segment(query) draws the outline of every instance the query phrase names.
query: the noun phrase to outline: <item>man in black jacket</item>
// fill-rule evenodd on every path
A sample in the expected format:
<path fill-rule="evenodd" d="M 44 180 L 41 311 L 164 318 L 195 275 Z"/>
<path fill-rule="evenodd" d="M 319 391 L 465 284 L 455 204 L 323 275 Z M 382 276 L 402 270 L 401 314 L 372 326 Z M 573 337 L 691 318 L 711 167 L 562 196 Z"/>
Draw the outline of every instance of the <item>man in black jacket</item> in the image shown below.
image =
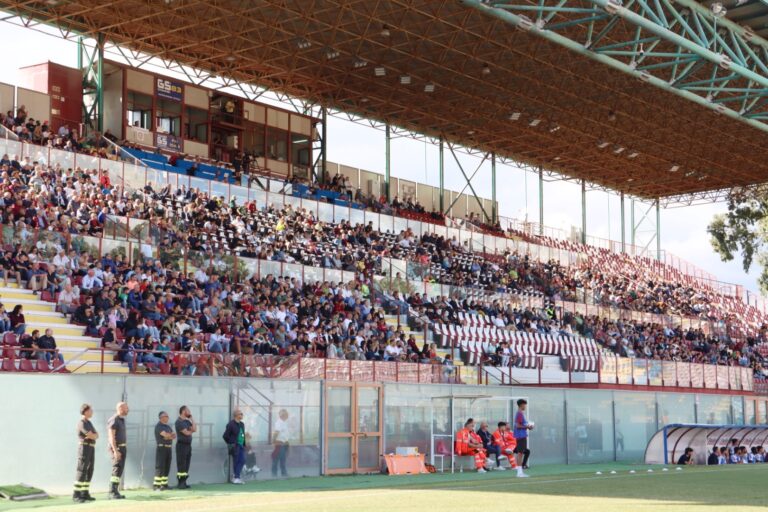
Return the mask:
<path fill-rule="evenodd" d="M 719 461 L 720 451 L 719 447 L 715 446 L 714 446 L 712 451 L 708 457 L 707 465 L 719 465 Z"/>
<path fill-rule="evenodd" d="M 239 409 L 235 409 L 232 420 L 227 424 L 223 439 L 228 444 L 229 453 L 233 459 L 233 478 L 230 483 L 237 484 L 244 484 L 240 477 L 246 458 L 246 448 L 250 435 L 246 433 L 243 421 L 243 414 Z"/>
<path fill-rule="evenodd" d="M 488 423 L 483 421 L 480 425 L 480 427 L 477 432 L 483 443 L 483 447 L 488 455 L 495 454 L 497 470 L 503 470 L 500 464 L 501 451 L 499 446 L 494 444 L 492 435 L 488 429 Z"/>

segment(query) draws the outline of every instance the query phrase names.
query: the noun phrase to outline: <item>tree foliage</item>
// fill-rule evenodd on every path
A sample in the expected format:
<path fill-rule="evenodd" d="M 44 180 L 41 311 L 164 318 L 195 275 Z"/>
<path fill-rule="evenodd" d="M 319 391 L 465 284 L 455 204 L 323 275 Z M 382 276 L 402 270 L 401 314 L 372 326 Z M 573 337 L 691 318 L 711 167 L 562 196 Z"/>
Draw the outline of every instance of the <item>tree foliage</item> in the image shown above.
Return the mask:
<path fill-rule="evenodd" d="M 743 270 L 748 273 L 754 263 L 762 267 L 758 283 L 763 294 L 768 296 L 768 187 L 760 187 L 752 190 L 741 190 L 735 191 L 729 196 L 727 213 L 716 215 L 707 228 L 712 246 L 720 256 L 723 261 L 732 261 L 737 255 L 741 256 Z"/>

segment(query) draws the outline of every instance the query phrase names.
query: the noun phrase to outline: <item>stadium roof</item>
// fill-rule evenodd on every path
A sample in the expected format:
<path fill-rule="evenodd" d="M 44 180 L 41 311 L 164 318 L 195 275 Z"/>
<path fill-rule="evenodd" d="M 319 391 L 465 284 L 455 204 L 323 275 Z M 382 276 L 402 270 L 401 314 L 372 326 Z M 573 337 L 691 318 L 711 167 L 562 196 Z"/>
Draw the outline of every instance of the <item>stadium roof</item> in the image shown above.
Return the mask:
<path fill-rule="evenodd" d="M 768 52 L 739 60 L 735 48 L 727 48 L 734 17 L 741 9 L 764 32 L 766 7 L 761 0 L 747 0 L 718 23 L 701 4 L 678 11 L 668 0 L 657 0 L 655 12 L 643 0 L 628 0 L 616 15 L 619 0 L 531 0 L 496 9 L 479 0 L 0 0 L 3 10 L 96 38 L 100 34 L 115 44 L 295 96 L 299 98 L 475 148 L 643 198 L 685 197 L 768 181 L 768 126 L 761 115 L 767 116 L 768 69 L 762 61 Z M 625 50 L 586 54 L 596 40 Z M 667 33 L 677 29 L 700 46 L 692 48 Z M 740 43 L 760 37 L 736 29 L 735 36 Z M 661 28 L 644 25 L 641 16 L 657 19 Z M 657 70 L 672 71 L 676 74 L 665 84 Z M 696 86 L 706 81 L 707 98 Z M 679 87 L 684 74 L 689 88 Z M 741 110 L 725 102 L 741 102 Z M 749 49 L 738 47 L 742 58 Z"/>

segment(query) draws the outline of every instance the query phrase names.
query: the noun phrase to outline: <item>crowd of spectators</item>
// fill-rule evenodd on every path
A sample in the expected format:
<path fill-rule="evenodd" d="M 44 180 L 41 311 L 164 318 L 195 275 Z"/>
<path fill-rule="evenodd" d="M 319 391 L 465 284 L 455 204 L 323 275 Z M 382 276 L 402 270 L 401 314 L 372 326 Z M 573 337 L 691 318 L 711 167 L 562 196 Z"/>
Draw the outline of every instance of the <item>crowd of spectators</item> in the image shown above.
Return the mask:
<path fill-rule="evenodd" d="M 4 155 L 0 162 L 0 223 L 13 228 L 14 238 L 22 243 L 31 237 L 35 229 L 63 233 L 100 236 L 111 215 L 151 221 L 153 241 L 169 254 L 186 249 L 211 253 L 227 252 L 254 258 L 353 271 L 361 282 L 369 282 L 373 276 L 384 273 L 383 258 L 405 259 L 415 264 L 421 280 L 483 289 L 493 292 L 535 292 L 554 300 L 584 301 L 628 310 L 662 314 L 678 314 L 731 323 L 740 322 L 711 291 L 686 284 L 647 277 L 640 266 L 635 273 L 617 274 L 593 267 L 588 260 L 568 267 L 556 261 L 538 262 L 523 254 L 486 255 L 473 252 L 466 244 L 427 232 L 420 237 L 408 229 L 397 234 L 380 232 L 371 225 L 353 225 L 348 222 L 330 223 L 319 221 L 313 212 L 287 205 L 279 207 L 251 202 L 240 205 L 190 189 L 156 189 L 150 184 L 131 192 L 111 183 L 108 173 L 51 167 Z M 614 322 L 587 317 L 577 324 L 561 319 L 562 328 L 594 337 L 623 355 L 722 363 L 738 354 L 739 364 L 747 365 L 755 362 L 753 346 L 765 339 L 765 329 L 739 343 L 725 337 L 713 338 L 692 331 L 682 332 L 652 324 Z M 34 288 L 63 292 L 71 275 L 79 273 L 86 282 L 93 277 L 87 271 L 92 264 L 94 273 L 107 272 L 107 279 L 118 279 L 117 266 L 127 265 L 118 258 L 112 262 L 90 261 L 87 253 L 56 254 L 47 272 L 38 265 L 43 259 L 37 247 L 24 251 L 18 246 L 0 259 L 3 277 L 28 279 Z M 150 264 L 163 272 L 170 271 L 156 259 Z M 126 283 L 115 281 L 115 293 Z M 227 286 L 243 286 L 230 281 Z"/>

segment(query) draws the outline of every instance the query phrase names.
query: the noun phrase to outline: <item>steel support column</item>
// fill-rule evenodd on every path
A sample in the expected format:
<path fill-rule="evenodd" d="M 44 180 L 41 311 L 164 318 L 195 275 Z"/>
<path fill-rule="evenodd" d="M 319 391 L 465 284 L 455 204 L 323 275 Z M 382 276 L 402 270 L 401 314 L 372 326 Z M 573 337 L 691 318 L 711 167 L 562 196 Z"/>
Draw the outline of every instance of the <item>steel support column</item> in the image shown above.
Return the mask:
<path fill-rule="evenodd" d="M 586 245 L 587 235 L 587 222 L 586 199 L 586 183 L 584 179 L 582 179 L 581 184 L 581 207 L 582 219 L 581 242 Z"/>
<path fill-rule="evenodd" d="M 444 141 L 441 135 L 439 139 L 439 204 L 440 212 L 445 212 L 445 203 L 444 199 L 445 195 L 444 178 Z"/>
<path fill-rule="evenodd" d="M 390 194 L 390 167 L 391 163 L 390 159 L 391 155 L 391 131 L 390 126 L 387 122 L 385 129 L 385 184 L 384 182 L 385 190 L 385 196 L 388 202 L 391 199 Z"/>
<path fill-rule="evenodd" d="M 104 109 L 103 86 L 104 77 L 103 72 L 105 39 L 103 34 L 99 34 L 96 40 L 96 44 L 91 51 L 86 45 L 83 37 L 78 38 L 77 51 L 77 62 L 82 74 L 83 106 L 83 121 L 86 129 L 96 130 L 103 132 L 104 123 L 103 114 Z"/>
<path fill-rule="evenodd" d="M 97 110 L 97 130 L 101 133 L 103 133 L 104 125 L 104 75 L 104 50 L 105 38 L 104 34 L 100 32 L 97 37 L 97 88 L 96 92 Z"/>
<path fill-rule="evenodd" d="M 323 107 L 322 110 L 322 122 L 323 126 L 321 146 L 321 155 L 320 162 L 321 160 L 320 179 L 321 183 L 324 183 L 325 181 L 327 166 L 327 140 L 328 136 L 327 113 L 327 108 Z"/>
<path fill-rule="evenodd" d="M 625 197 L 624 192 L 620 192 L 620 209 L 621 231 L 621 248 L 622 254 L 626 252 L 625 227 Z"/>
<path fill-rule="evenodd" d="M 539 235 L 544 235 L 544 202 L 543 204 L 544 196 L 544 185 L 543 170 L 540 165 L 538 169 L 538 174 L 539 210 Z"/>
<path fill-rule="evenodd" d="M 658 198 L 656 201 L 656 259 L 661 261 L 661 248 L 660 233 L 661 235 L 660 226 L 660 202 Z"/>
<path fill-rule="evenodd" d="M 631 241 L 631 245 L 634 247 L 636 244 L 636 238 L 635 215 L 635 200 L 631 198 L 630 207 L 630 217 L 631 229 L 630 233 Z M 637 255 L 636 253 L 632 255 Z"/>
<path fill-rule="evenodd" d="M 497 205 L 496 182 L 496 157 L 495 153 L 492 153 L 491 158 L 491 191 L 492 211 L 491 222 L 495 225 L 498 219 Z"/>

